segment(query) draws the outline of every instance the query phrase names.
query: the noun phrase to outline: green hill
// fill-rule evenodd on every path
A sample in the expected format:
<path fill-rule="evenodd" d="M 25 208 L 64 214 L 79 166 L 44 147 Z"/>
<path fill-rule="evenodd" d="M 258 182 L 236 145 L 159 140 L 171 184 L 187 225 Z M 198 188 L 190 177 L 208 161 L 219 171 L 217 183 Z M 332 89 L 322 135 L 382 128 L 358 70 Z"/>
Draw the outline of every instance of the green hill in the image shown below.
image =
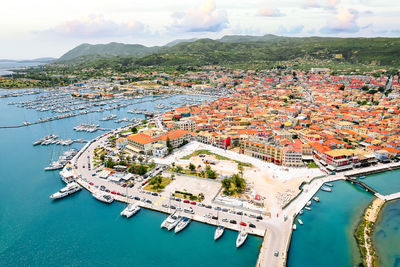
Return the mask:
<path fill-rule="evenodd" d="M 344 63 L 358 65 L 377 65 L 394 67 L 398 68 L 400 64 L 400 38 L 359 38 L 295 37 L 285 37 L 273 35 L 255 36 L 232 36 L 225 36 L 218 40 L 206 39 L 192 40 L 179 40 L 162 47 L 147 47 L 140 45 L 129 45 L 117 43 L 112 43 L 104 45 L 93 45 L 83 44 L 70 51 L 60 58 L 58 62 L 68 63 L 78 65 L 99 68 L 106 66 L 123 70 L 144 66 L 171 66 L 236 65 L 255 65 L 278 64 L 278 62 L 291 62 L 313 64 L 323 63 L 328 64 Z"/>
<path fill-rule="evenodd" d="M 142 45 L 136 44 L 127 44 L 117 43 L 113 42 L 108 44 L 98 44 L 94 45 L 88 44 L 82 44 L 69 51 L 58 59 L 58 61 L 65 61 L 72 60 L 76 58 L 87 56 L 92 56 L 94 55 L 106 57 L 121 56 L 143 57 L 159 51 L 161 49 L 158 47 L 147 47 Z"/>

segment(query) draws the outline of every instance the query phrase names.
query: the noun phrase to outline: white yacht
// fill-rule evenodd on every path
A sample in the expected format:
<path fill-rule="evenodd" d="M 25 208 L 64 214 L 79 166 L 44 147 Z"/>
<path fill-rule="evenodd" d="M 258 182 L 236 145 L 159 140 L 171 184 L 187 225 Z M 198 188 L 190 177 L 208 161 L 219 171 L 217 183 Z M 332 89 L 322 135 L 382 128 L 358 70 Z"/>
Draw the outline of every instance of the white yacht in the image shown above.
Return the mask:
<path fill-rule="evenodd" d="M 111 195 L 105 194 L 101 192 L 95 192 L 97 193 L 93 193 L 92 196 L 98 200 L 103 202 L 106 203 L 111 203 L 115 200 L 114 199 Z"/>
<path fill-rule="evenodd" d="M 174 231 L 176 232 L 174 233 L 178 233 L 188 226 L 188 225 L 190 222 L 192 220 L 186 217 L 183 217 L 176 226 Z"/>
<path fill-rule="evenodd" d="M 312 198 L 315 200 L 313 201 L 320 202 L 320 199 L 316 196 Z"/>
<path fill-rule="evenodd" d="M 236 242 L 236 247 L 238 248 L 242 246 L 246 240 L 248 235 L 249 234 L 245 231 L 243 230 L 239 232 Z"/>
<path fill-rule="evenodd" d="M 177 215 L 175 215 L 175 212 L 173 213 L 165 219 L 161 225 L 161 228 L 167 228 L 168 231 L 172 230 L 180 221 L 181 219 L 181 217 Z"/>
<path fill-rule="evenodd" d="M 48 171 L 51 170 L 55 170 L 60 169 L 64 167 L 64 165 L 58 162 L 55 161 L 51 163 L 50 166 L 44 168 L 44 170 Z"/>
<path fill-rule="evenodd" d="M 218 225 L 215 231 L 214 238 L 214 240 L 217 240 L 223 235 L 224 231 L 224 226 L 220 225 Z"/>
<path fill-rule="evenodd" d="M 140 207 L 132 203 L 130 204 L 120 213 L 122 217 L 123 216 L 127 216 L 125 217 L 129 218 L 135 214 L 140 210 Z"/>
<path fill-rule="evenodd" d="M 303 223 L 301 219 L 297 219 L 300 225 L 303 225 Z"/>
<path fill-rule="evenodd" d="M 82 189 L 80 185 L 79 185 L 75 182 L 73 182 L 66 185 L 66 186 L 57 192 L 51 195 L 50 198 L 55 199 L 57 199 L 65 197 L 78 191 Z"/>
<path fill-rule="evenodd" d="M 296 230 L 297 229 L 297 225 L 294 223 L 292 227 L 293 230 Z"/>

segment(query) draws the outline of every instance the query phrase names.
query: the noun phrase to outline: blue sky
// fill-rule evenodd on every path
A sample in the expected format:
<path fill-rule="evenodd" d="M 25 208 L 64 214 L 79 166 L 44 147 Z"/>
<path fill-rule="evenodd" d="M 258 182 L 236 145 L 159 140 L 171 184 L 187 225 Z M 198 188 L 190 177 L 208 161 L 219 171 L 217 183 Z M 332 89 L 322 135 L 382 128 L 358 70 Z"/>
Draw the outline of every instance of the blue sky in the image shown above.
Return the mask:
<path fill-rule="evenodd" d="M 243 1 L 221 0 L 101 0 L 15 0 L 2 3 L 0 16 L 0 58 L 24 59 L 49 56 L 58 57 L 70 49 L 82 43 L 105 43 L 112 42 L 137 43 L 147 45 L 163 45 L 175 39 L 188 38 L 219 38 L 224 35 L 237 34 L 259 35 L 272 34 L 291 36 L 331 36 L 348 37 L 357 36 L 370 37 L 379 36 L 396 37 L 400 36 L 400 5 L 397 0 L 250 0 Z"/>

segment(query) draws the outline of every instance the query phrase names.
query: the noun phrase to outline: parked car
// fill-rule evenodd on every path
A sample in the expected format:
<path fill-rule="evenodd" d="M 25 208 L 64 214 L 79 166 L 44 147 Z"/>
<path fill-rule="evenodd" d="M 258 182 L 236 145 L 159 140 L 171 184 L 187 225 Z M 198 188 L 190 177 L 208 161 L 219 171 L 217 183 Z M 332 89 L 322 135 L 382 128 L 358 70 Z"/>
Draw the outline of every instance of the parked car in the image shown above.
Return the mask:
<path fill-rule="evenodd" d="M 244 222 L 240 222 L 240 225 L 242 226 L 246 226 L 248 225 Z"/>
<path fill-rule="evenodd" d="M 134 199 L 140 201 L 140 197 L 135 196 Z"/>
<path fill-rule="evenodd" d="M 213 208 L 212 207 L 211 205 L 206 205 L 205 207 L 209 209 Z"/>
<path fill-rule="evenodd" d="M 190 203 L 190 201 L 185 199 L 183 202 L 186 203 Z"/>
<path fill-rule="evenodd" d="M 157 196 L 159 195 L 155 192 L 153 192 L 152 194 L 153 196 Z"/>
<path fill-rule="evenodd" d="M 253 224 L 251 223 L 250 222 L 249 227 L 254 228 L 255 228 L 257 227 Z"/>
<path fill-rule="evenodd" d="M 222 208 L 217 206 L 213 208 L 216 209 L 214 210 L 220 211 L 221 209 Z"/>
<path fill-rule="evenodd" d="M 230 220 L 230 223 L 233 224 L 237 224 L 236 220 Z"/>
<path fill-rule="evenodd" d="M 190 203 L 190 204 L 195 205 L 197 204 L 195 203 L 197 202 L 193 201 L 191 202 Z"/>
<path fill-rule="evenodd" d="M 217 220 L 218 220 L 218 217 L 216 216 L 212 216 L 212 219 Z"/>
<path fill-rule="evenodd" d="M 259 220 L 262 220 L 263 218 L 263 217 L 259 215 L 260 216 L 255 217 Z"/>

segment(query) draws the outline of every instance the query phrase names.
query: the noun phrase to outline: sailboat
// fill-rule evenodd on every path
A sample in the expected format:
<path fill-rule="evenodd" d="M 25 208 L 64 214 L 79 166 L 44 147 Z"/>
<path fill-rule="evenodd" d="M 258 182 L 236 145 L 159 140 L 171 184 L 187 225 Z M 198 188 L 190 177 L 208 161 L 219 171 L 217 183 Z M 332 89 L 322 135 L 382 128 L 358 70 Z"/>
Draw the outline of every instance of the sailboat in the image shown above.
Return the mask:
<path fill-rule="evenodd" d="M 218 215 L 219 211 L 217 211 L 217 227 L 214 234 L 214 240 L 218 240 L 223 234 L 224 232 L 224 228 L 225 230 L 224 226 L 220 225 L 218 221 L 219 220 L 219 216 Z"/>

